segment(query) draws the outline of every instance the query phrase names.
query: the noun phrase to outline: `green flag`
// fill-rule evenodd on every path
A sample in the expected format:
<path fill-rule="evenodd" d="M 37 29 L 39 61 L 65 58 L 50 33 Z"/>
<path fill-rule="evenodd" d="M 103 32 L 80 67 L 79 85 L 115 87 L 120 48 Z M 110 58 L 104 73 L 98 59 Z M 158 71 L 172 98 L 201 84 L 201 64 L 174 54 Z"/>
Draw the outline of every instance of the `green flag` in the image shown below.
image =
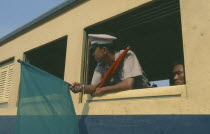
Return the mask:
<path fill-rule="evenodd" d="M 78 125 L 75 112 L 70 93 L 69 92 L 68 83 L 50 74 L 31 65 L 21 61 L 21 78 L 19 96 L 19 100 L 17 116 L 17 122 L 14 134 L 78 134 L 79 132 Z"/>

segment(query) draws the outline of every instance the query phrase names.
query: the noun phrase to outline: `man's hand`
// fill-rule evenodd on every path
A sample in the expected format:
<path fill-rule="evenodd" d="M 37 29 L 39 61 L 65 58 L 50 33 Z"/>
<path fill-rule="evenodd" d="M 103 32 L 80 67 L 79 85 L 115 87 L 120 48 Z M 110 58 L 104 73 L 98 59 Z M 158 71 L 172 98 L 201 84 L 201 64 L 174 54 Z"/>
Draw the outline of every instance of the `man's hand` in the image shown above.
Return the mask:
<path fill-rule="evenodd" d="M 74 82 L 73 84 L 69 86 L 70 90 L 73 90 L 71 91 L 75 93 L 82 92 L 83 88 L 83 85 L 82 84 L 78 82 Z"/>
<path fill-rule="evenodd" d="M 88 94 L 92 94 L 96 91 L 96 87 L 98 86 L 94 85 L 84 85 L 78 82 L 75 82 L 71 85 L 69 85 L 70 90 L 73 90 L 71 91 L 75 93 L 82 92 L 84 89 L 84 92 Z"/>

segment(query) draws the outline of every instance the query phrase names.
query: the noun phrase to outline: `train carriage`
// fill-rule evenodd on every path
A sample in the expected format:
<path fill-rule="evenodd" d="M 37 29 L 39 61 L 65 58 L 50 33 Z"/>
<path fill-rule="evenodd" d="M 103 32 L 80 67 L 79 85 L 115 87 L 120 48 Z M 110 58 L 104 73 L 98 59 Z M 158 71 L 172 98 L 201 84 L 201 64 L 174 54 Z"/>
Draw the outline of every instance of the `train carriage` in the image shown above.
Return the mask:
<path fill-rule="evenodd" d="M 209 38 L 210 26 L 210 0 L 205 0 L 201 1 L 185 0 L 70 0 L 64 2 L 56 7 L 0 39 L 0 125 L 0 133 L 8 134 L 12 133 L 15 123 L 18 106 L 17 104 L 20 79 L 20 65 L 16 60 L 20 59 L 54 75 L 68 82 L 78 81 L 84 84 L 90 84 L 93 73 L 96 63 L 89 53 L 89 49 L 88 34 L 98 34 L 103 33 L 112 35 L 118 37 L 116 44 L 116 49 L 123 49 L 131 45 L 131 50 L 135 52 L 151 84 L 155 83 L 158 87 L 130 90 L 107 94 L 97 97 L 91 97 L 90 95 L 81 93 L 77 94 L 71 93 L 72 98 L 79 124 L 80 133 L 84 134 L 107 133 L 142 133 L 146 134 L 169 133 L 175 134 L 182 133 L 199 133 L 206 134 L 210 132 L 210 108 L 209 89 L 210 85 L 208 81 L 210 74 L 209 62 L 210 52 Z M 170 86 L 170 64 L 179 59 L 183 60 L 184 64 L 186 84 L 175 86 Z"/>

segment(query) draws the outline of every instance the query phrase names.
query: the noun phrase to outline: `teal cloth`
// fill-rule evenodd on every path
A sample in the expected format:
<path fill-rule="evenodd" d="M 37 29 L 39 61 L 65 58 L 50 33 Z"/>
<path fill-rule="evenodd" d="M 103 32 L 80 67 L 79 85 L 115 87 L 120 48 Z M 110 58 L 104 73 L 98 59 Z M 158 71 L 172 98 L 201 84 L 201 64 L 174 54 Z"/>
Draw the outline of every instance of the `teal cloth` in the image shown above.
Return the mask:
<path fill-rule="evenodd" d="M 68 83 L 56 77 L 25 62 L 21 62 L 21 78 L 19 94 L 19 99 L 17 117 L 17 122 L 14 134 L 79 134 L 78 122 L 77 122 L 74 108 L 70 93 L 69 92 Z"/>

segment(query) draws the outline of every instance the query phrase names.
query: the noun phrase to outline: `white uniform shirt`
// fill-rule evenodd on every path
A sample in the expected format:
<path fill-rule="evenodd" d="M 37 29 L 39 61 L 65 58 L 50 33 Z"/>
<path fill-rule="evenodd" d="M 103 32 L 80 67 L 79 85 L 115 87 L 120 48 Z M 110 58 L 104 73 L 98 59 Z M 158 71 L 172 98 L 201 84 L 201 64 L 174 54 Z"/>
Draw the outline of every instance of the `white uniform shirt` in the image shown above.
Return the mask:
<path fill-rule="evenodd" d="M 139 80 L 135 79 L 135 83 L 139 82 L 138 83 L 137 85 L 141 84 L 139 85 L 141 86 L 134 86 L 134 88 L 145 88 L 149 86 L 148 83 L 148 81 L 144 75 L 144 73 L 136 56 L 132 51 L 128 51 L 128 52 L 124 58 L 124 59 L 121 64 L 118 68 L 116 73 L 114 75 L 111 80 L 107 85 L 113 85 L 118 83 L 128 78 L 140 78 Z M 94 85 L 98 85 L 101 81 L 106 72 L 109 68 L 109 66 L 103 63 L 98 63 L 95 69 L 92 80 L 91 84 Z M 121 53 L 122 54 L 124 50 L 122 50 L 120 51 L 115 53 L 115 62 Z"/>

